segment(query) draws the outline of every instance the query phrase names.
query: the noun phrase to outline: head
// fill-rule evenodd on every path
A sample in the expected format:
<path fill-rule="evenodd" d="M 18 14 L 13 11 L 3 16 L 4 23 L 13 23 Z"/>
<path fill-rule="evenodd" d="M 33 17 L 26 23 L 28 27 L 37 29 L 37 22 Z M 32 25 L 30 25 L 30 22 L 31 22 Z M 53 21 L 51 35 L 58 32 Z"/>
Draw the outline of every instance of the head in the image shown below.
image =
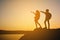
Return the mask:
<path fill-rule="evenodd" d="M 39 12 L 39 10 L 36 10 L 36 12 Z"/>
<path fill-rule="evenodd" d="M 46 12 L 49 12 L 49 9 L 46 9 Z"/>

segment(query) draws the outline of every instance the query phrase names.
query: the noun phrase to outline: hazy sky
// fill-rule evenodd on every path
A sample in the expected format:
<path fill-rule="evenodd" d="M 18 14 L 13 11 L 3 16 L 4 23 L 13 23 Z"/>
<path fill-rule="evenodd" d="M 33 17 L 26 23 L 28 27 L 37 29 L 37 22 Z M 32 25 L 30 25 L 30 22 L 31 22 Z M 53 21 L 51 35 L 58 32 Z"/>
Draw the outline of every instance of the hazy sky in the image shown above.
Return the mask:
<path fill-rule="evenodd" d="M 51 14 L 52 14 L 52 17 L 50 21 L 51 25 L 51 28 L 60 28 L 60 0 L 9 0 L 11 1 L 7 0 L 0 0 L 0 30 L 33 30 L 35 28 L 34 21 L 34 15 L 30 12 L 32 11 L 36 12 L 34 11 L 37 10 L 37 9 L 41 11 L 46 11 L 44 10 L 49 9 Z M 39 22 L 44 29 L 44 22 L 43 24 L 45 17 L 45 16 L 42 12 L 41 14 L 41 18 L 40 16 Z"/>

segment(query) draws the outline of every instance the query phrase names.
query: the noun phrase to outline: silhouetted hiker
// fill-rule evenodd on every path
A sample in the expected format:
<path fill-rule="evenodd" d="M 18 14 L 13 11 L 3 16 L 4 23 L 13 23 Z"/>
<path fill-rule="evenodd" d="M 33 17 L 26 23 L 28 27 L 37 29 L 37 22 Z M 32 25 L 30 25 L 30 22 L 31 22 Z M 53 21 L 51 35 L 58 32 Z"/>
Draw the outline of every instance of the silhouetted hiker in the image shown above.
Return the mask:
<path fill-rule="evenodd" d="M 50 29 L 50 24 L 49 20 L 50 20 L 52 15 L 51 14 L 49 11 L 49 9 L 46 9 L 46 12 L 42 11 L 40 11 L 46 15 L 44 23 L 45 24 L 45 28 L 47 28 L 47 26 L 46 21 L 48 24 L 48 29 Z"/>
<path fill-rule="evenodd" d="M 36 12 L 31 12 L 35 15 L 34 19 L 36 27 L 37 29 L 38 27 L 37 26 L 39 25 L 41 29 L 41 26 L 39 22 L 38 21 L 40 17 L 40 13 L 39 10 L 36 10 Z"/>

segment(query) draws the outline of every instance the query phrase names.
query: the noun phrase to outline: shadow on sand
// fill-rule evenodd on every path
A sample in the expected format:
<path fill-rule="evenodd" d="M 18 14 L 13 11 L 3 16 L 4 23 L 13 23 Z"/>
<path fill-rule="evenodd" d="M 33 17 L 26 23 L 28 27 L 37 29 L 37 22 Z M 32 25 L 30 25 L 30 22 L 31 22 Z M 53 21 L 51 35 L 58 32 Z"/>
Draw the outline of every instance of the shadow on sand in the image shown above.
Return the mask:
<path fill-rule="evenodd" d="M 35 28 L 33 32 L 29 32 L 25 34 L 24 33 L 24 37 L 23 35 L 19 40 L 60 40 L 60 29 L 43 29 L 37 28 L 36 30 Z"/>

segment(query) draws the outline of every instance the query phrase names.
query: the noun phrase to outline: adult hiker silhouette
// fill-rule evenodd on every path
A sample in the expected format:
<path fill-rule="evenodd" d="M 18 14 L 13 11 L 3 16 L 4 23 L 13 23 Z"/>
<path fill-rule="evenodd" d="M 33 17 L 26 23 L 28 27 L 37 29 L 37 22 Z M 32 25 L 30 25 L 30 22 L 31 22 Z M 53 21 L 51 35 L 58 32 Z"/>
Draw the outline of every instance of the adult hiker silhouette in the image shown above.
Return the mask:
<path fill-rule="evenodd" d="M 49 20 L 50 20 L 52 15 L 51 14 L 49 11 L 49 9 L 46 9 L 46 12 L 42 11 L 39 11 L 45 14 L 45 22 L 44 20 L 45 27 L 47 30 L 47 26 L 46 21 L 48 24 L 48 29 L 50 29 L 50 24 Z"/>
<path fill-rule="evenodd" d="M 36 27 L 37 29 L 39 24 L 40 29 L 41 27 L 41 26 L 39 22 L 38 21 L 40 17 L 40 14 L 39 10 L 36 10 L 36 12 L 31 12 L 35 15 L 34 19 Z"/>

